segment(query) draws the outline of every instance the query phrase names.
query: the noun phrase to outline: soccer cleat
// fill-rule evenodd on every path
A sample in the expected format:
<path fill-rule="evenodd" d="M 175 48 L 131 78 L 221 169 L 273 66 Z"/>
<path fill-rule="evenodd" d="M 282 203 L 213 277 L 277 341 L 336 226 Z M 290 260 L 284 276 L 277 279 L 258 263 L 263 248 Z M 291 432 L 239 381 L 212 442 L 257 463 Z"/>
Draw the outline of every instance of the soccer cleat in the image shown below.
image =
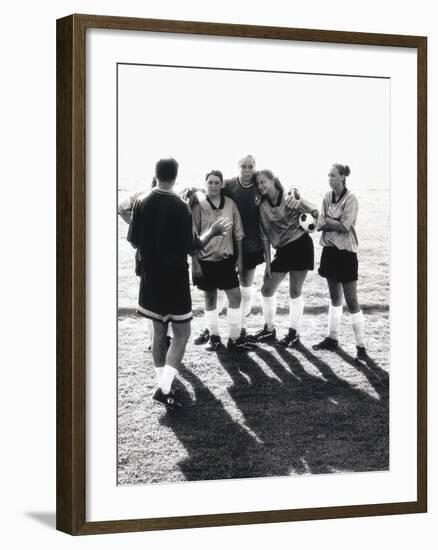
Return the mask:
<path fill-rule="evenodd" d="M 204 329 L 197 338 L 194 339 L 194 344 L 197 345 L 202 345 L 208 343 L 208 342 L 210 338 L 210 334 L 208 329 Z"/>
<path fill-rule="evenodd" d="M 246 328 L 241 328 L 240 337 L 240 338 L 245 339 L 247 338 L 247 332 Z"/>
<path fill-rule="evenodd" d="M 333 339 L 329 337 L 325 337 L 322 341 L 316 344 L 312 345 L 312 349 L 315 350 L 333 350 L 337 348 L 338 346 L 338 340 Z"/>
<path fill-rule="evenodd" d="M 173 388 L 168 394 L 164 394 L 161 388 L 158 386 L 152 395 L 152 399 L 166 406 L 166 408 L 173 409 L 182 407 L 182 404 L 177 400 L 176 396 L 176 392 Z"/>
<path fill-rule="evenodd" d="M 225 348 L 225 347 L 221 340 L 220 336 L 212 334 L 209 339 L 210 345 L 205 349 L 208 351 L 218 351 Z"/>
<path fill-rule="evenodd" d="M 248 342 L 241 338 L 238 339 L 234 341 L 230 338 L 227 343 L 227 350 L 231 352 L 245 352 L 252 351 L 254 350 L 254 346 Z"/>
<path fill-rule="evenodd" d="M 363 346 L 356 346 L 357 353 L 355 359 L 356 362 L 365 362 L 368 358 L 367 351 L 366 353 L 366 348 Z"/>
<path fill-rule="evenodd" d="M 289 328 L 288 332 L 279 342 L 279 344 L 285 347 L 295 347 L 299 344 L 300 340 L 300 339 L 299 335 L 295 329 Z"/>
<path fill-rule="evenodd" d="M 262 343 L 267 342 L 271 342 L 276 340 L 276 329 L 268 330 L 267 325 L 265 324 L 263 329 L 255 334 L 247 337 L 250 342 L 258 342 Z"/>

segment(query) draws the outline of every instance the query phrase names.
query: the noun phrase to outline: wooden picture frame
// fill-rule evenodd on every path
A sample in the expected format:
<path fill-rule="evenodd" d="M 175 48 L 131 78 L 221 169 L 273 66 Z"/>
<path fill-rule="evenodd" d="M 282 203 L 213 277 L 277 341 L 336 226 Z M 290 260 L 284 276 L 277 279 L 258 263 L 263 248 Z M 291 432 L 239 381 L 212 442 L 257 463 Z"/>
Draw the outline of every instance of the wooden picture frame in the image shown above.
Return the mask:
<path fill-rule="evenodd" d="M 76 14 L 57 20 L 57 529 L 75 535 L 277 522 L 427 512 L 427 375 L 427 90 L 427 41 L 426 37 L 226 24 L 85 15 Z M 378 504 L 204 515 L 90 522 L 86 521 L 86 320 L 86 218 L 85 213 L 86 191 L 85 175 L 86 159 L 85 135 L 86 121 L 85 95 L 86 61 L 85 34 L 90 28 L 201 35 L 362 45 L 386 46 L 415 49 L 417 56 L 417 167 L 418 223 L 417 254 L 417 310 L 418 314 L 417 373 L 417 499 L 413 501 Z"/>

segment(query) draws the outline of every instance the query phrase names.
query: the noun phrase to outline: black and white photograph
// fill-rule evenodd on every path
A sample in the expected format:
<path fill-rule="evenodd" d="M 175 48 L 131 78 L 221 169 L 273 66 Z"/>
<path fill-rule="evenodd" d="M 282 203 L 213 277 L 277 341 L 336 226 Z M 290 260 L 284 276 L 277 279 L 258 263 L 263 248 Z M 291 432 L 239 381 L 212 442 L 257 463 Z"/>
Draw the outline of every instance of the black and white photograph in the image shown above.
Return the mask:
<path fill-rule="evenodd" d="M 389 386 L 391 369 L 390 328 L 390 192 L 390 79 L 373 75 L 296 73 L 281 71 L 117 63 L 117 209 L 117 361 L 117 484 L 121 486 L 178 482 L 377 472 L 390 470 Z"/>

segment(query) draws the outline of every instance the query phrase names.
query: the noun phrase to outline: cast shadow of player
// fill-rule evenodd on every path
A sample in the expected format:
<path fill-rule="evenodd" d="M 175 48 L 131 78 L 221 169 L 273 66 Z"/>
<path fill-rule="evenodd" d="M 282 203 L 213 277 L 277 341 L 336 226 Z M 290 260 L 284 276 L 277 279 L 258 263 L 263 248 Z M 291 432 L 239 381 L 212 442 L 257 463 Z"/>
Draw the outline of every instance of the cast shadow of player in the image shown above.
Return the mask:
<path fill-rule="evenodd" d="M 375 471 L 389 469 L 389 443 L 387 391 L 379 391 L 377 399 L 368 393 L 355 388 L 345 380 L 338 377 L 328 364 L 305 347 L 300 345 L 299 350 L 277 349 L 281 361 L 268 349 L 260 346 L 255 353 L 264 363 L 264 369 L 250 355 L 235 362 L 225 355 L 218 356 L 221 363 L 233 380 L 229 392 L 243 416 L 245 424 L 265 446 L 265 475 L 287 475 L 291 473 L 326 473 L 338 471 Z M 315 375 L 308 372 L 300 360 L 300 356 L 307 359 L 319 372 Z"/>
<path fill-rule="evenodd" d="M 164 415 L 160 421 L 164 425 L 172 429 L 179 441 L 185 448 L 188 457 L 178 463 L 179 468 L 187 480 L 210 480 L 240 478 L 248 477 L 248 473 L 253 472 L 253 463 L 264 460 L 259 458 L 263 450 L 263 446 L 244 427 L 234 420 L 226 410 L 221 400 L 216 397 L 194 372 L 182 364 L 179 369 L 179 375 L 183 383 L 191 385 L 194 392 L 194 398 L 191 404 L 184 391 L 184 409 Z"/>

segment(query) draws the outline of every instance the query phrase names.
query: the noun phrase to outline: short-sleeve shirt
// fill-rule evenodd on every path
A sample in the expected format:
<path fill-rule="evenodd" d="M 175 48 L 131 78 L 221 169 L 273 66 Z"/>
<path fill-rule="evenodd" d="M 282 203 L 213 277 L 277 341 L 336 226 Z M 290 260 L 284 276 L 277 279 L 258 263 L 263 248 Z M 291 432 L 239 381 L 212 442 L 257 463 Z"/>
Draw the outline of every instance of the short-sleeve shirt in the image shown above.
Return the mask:
<path fill-rule="evenodd" d="M 306 207 L 307 204 L 301 199 L 295 199 L 288 197 L 289 204 L 286 204 L 284 194 L 281 190 L 276 203 L 272 204 L 266 196 L 261 200 L 259 208 L 259 214 L 261 235 L 262 239 L 266 240 L 275 248 L 279 248 L 301 237 L 305 232 L 303 228 L 299 225 L 299 217 L 302 212 L 311 212 L 315 207 Z"/>
<path fill-rule="evenodd" d="M 355 195 L 346 188 L 336 202 L 334 191 L 327 192 L 323 200 L 321 211 L 317 224 L 318 229 L 325 225 L 326 217 L 341 222 L 347 230 L 347 232 L 327 231 L 322 231 L 320 242 L 321 246 L 333 246 L 341 250 L 346 250 L 352 252 L 356 252 L 358 248 L 358 241 L 355 227 L 358 214 L 358 202 Z"/>
<path fill-rule="evenodd" d="M 223 260 L 235 255 L 233 240 L 242 240 L 244 237 L 244 233 L 240 215 L 236 203 L 232 200 L 222 194 L 220 203 L 217 208 L 207 196 L 199 201 L 199 209 L 193 210 L 193 216 L 196 230 L 198 234 L 202 234 L 209 229 L 216 220 L 221 217 L 225 217 L 232 222 L 232 230 L 225 235 L 218 236 L 210 241 L 198 252 L 198 259 L 204 261 L 210 261 L 215 262 Z"/>
<path fill-rule="evenodd" d="M 258 219 L 258 207 L 257 203 L 258 191 L 255 183 L 249 187 L 242 186 L 240 179 L 237 177 L 225 181 L 224 190 L 224 194 L 236 203 L 242 222 L 244 233 L 245 235 L 242 242 L 243 253 L 247 253 L 256 252 L 263 249 Z"/>
<path fill-rule="evenodd" d="M 165 191 L 155 187 L 148 195 L 137 201 L 134 205 L 128 235 L 128 241 L 140 251 L 144 269 L 149 270 L 171 269 L 175 270 L 188 268 L 187 255 L 192 254 L 195 249 L 199 247 L 199 240 L 193 230 L 192 214 L 187 204 L 172 191 Z"/>

